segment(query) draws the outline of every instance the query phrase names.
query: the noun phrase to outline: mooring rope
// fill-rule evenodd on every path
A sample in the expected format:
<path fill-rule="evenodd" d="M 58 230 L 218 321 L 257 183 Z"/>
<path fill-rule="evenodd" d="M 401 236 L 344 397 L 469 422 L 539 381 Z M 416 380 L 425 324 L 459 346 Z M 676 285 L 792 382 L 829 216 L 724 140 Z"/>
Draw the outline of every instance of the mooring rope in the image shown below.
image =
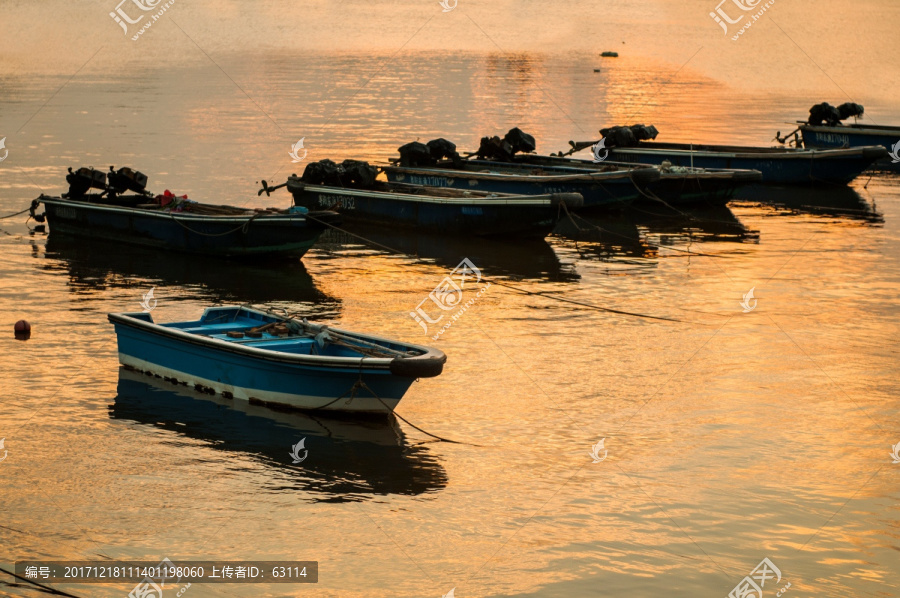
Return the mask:
<path fill-rule="evenodd" d="M 21 580 L 39 587 L 48 592 L 57 595 L 65 596 L 71 598 L 81 598 L 74 595 L 47 585 L 42 584 L 19 575 L 0 567 L 0 571 L 1 571 Z"/>
<path fill-rule="evenodd" d="M 4 216 L 0 216 L 0 219 L 4 219 L 9 218 L 23 214 L 31 209 L 30 207 L 18 212 Z"/>
<path fill-rule="evenodd" d="M 689 323 L 679 319 L 614 309 L 552 295 L 545 293 L 538 293 L 517 287 L 508 283 L 499 282 L 495 279 L 483 276 L 482 279 L 506 288 L 528 295 L 533 295 L 562 302 L 574 304 L 599 311 L 642 318 L 683 323 Z M 369 244 L 383 249 L 392 253 L 411 258 L 420 261 L 418 257 L 376 242 L 337 226 L 309 215 L 305 217 L 323 225 L 357 238 Z"/>

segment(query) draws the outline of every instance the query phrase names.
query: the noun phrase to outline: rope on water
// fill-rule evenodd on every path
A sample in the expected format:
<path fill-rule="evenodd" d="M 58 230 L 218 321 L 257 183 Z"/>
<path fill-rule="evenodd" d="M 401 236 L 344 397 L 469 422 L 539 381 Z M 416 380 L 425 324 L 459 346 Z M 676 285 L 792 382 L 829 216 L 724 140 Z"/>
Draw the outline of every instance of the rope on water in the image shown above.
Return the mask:
<path fill-rule="evenodd" d="M 0 216 L 0 219 L 4 219 L 14 217 L 25 213 L 29 211 L 31 209 L 30 207 L 18 212 L 4 216 Z"/>
<path fill-rule="evenodd" d="M 650 319 L 683 323 L 688 323 L 683 320 L 678 319 L 613 309 L 548 294 L 529 291 L 506 283 L 499 282 L 483 275 L 482 279 L 498 285 L 524 294 L 537 296 L 562 302 L 571 303 L 594 310 L 617 314 Z M 416 256 L 413 256 L 404 252 L 370 240 L 360 235 L 352 233 L 333 224 L 318 219 L 307 214 L 308 218 L 321 224 L 362 240 L 369 244 L 386 250 L 393 253 L 416 259 L 420 259 Z"/>
<path fill-rule="evenodd" d="M 57 595 L 65 596 L 71 598 L 81 598 L 74 595 L 57 589 L 50 586 L 39 583 L 2 568 L 0 568 L 1 571 L 21 580 L 39 587 L 48 592 Z"/>

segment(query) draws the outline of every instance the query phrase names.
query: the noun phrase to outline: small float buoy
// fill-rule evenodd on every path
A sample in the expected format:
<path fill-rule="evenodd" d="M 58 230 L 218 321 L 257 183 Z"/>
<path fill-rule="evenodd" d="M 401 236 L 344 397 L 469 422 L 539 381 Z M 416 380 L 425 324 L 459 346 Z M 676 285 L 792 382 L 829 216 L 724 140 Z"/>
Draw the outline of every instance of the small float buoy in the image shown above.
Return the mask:
<path fill-rule="evenodd" d="M 19 340 L 27 340 L 30 338 L 31 330 L 31 325 L 27 321 L 23 320 L 18 320 L 14 326 L 15 338 Z"/>

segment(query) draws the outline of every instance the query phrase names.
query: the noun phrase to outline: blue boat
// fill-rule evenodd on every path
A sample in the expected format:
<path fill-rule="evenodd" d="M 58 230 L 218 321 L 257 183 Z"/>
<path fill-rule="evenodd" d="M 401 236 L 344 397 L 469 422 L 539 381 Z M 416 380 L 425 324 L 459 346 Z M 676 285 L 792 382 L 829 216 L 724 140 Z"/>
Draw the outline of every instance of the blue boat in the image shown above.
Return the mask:
<path fill-rule="evenodd" d="M 176 251 L 228 257 L 251 256 L 278 256 L 301 257 L 315 242 L 330 223 L 339 223 L 339 216 L 332 212 L 309 214 L 305 208 L 279 209 L 275 208 L 255 209 L 201 203 L 175 196 L 168 191 L 163 195 L 154 195 L 146 190 L 147 176 L 126 167 L 106 173 L 86 167 L 73 172 L 71 168 L 66 178 L 70 186 L 68 192 L 58 197 L 43 194 L 31 202 L 31 217 L 42 223 L 46 216 L 51 235 L 62 234 L 99 239 Z M 45 214 L 37 214 L 36 210 L 43 203 Z"/>
<path fill-rule="evenodd" d="M 582 195 L 566 191 L 537 195 L 516 195 L 473 189 L 436 188 L 416 184 L 373 182 L 365 188 L 310 184 L 303 181 L 301 177 L 291 176 L 286 186 L 293 195 L 295 205 L 310 209 L 325 209 L 337 211 L 345 220 L 411 228 L 453 235 L 482 236 L 510 236 L 543 238 L 550 234 L 567 209 L 574 210 L 583 206 Z"/>
<path fill-rule="evenodd" d="M 873 146 L 843 149 L 820 150 L 777 147 L 772 148 L 699 144 L 667 143 L 641 141 L 636 147 L 608 147 L 608 160 L 638 164 L 661 164 L 668 161 L 673 166 L 709 169 L 725 169 L 756 170 L 762 172 L 763 184 L 847 184 L 878 160 L 888 156 L 887 150 L 880 146 Z M 590 147 L 600 141 L 590 142 L 569 142 L 574 147 Z"/>
<path fill-rule="evenodd" d="M 206 308 L 200 320 L 157 324 L 148 312 L 108 314 L 117 334 L 119 361 L 124 366 L 190 386 L 198 390 L 256 404 L 304 409 L 365 413 L 391 413 L 415 379 L 438 376 L 442 371 L 446 356 L 439 350 L 342 330 L 242 306 Z"/>
<path fill-rule="evenodd" d="M 802 143 L 804 147 L 818 149 L 849 148 L 880 145 L 888 151 L 888 155 L 878 161 L 875 166 L 895 171 L 900 170 L 900 127 L 854 124 L 830 126 L 826 125 L 814 126 L 801 121 L 798 128 L 802 136 Z"/>
<path fill-rule="evenodd" d="M 642 195 L 647 185 L 660 179 L 659 169 L 653 167 L 617 166 L 613 165 L 589 171 L 571 171 L 564 167 L 546 166 L 535 166 L 524 170 L 520 165 L 494 162 L 487 160 L 466 160 L 455 165 L 449 160 L 441 160 L 434 166 L 423 166 L 409 167 L 394 165 L 383 166 L 382 170 L 390 181 L 424 186 L 527 195 L 542 195 L 562 193 L 579 193 L 583 198 L 583 208 L 588 209 L 621 209 Z"/>

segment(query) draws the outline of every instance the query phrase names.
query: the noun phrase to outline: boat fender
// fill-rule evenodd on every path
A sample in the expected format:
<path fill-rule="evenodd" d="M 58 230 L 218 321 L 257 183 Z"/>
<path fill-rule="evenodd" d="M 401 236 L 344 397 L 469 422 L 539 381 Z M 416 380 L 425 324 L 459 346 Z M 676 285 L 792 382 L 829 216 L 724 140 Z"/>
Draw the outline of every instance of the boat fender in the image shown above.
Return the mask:
<path fill-rule="evenodd" d="M 314 339 L 320 351 L 324 348 L 326 341 L 330 340 L 329 336 L 328 331 L 323 329 L 320 333 L 315 336 Z"/>
<path fill-rule="evenodd" d="M 409 378 L 422 378 L 435 377 L 441 374 L 446 358 L 440 359 L 432 357 L 398 357 L 393 359 L 390 363 L 390 372 L 394 375 Z"/>
<path fill-rule="evenodd" d="M 579 193 L 556 193 L 551 195 L 551 201 L 554 206 L 564 205 L 569 209 L 576 209 L 581 208 L 584 204 L 583 196 Z"/>
<path fill-rule="evenodd" d="M 890 154 L 886 148 L 882 146 L 873 146 L 869 147 L 864 147 L 862 154 L 864 159 L 877 160 L 883 158 L 888 157 Z"/>

